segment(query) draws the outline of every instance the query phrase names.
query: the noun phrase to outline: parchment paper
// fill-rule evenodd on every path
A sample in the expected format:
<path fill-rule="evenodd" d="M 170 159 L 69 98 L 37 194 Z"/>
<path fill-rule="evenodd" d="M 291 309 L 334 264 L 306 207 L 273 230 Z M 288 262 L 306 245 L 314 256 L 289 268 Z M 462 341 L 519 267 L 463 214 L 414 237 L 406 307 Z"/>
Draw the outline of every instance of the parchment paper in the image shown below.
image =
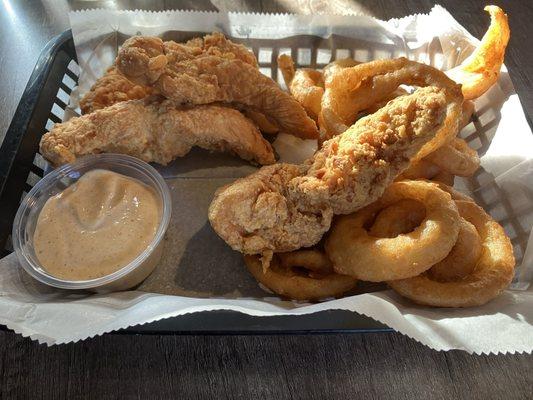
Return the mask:
<path fill-rule="evenodd" d="M 159 167 L 171 189 L 173 200 L 173 217 L 167 234 L 163 259 L 157 269 L 137 290 L 105 295 L 67 292 L 43 286 L 24 273 L 12 254 L 0 261 L 0 322 L 19 333 L 48 344 L 57 344 L 80 340 L 114 330 L 193 312 L 222 309 L 239 311 L 256 316 L 302 314 L 331 309 L 351 310 L 371 317 L 437 350 L 461 349 L 477 353 L 531 352 L 533 348 L 533 292 L 528 288 L 533 267 L 533 245 L 528 246 L 533 218 L 533 137 L 512 84 L 504 66 L 499 83 L 477 101 L 474 121 L 461 132 L 461 136 L 482 155 L 482 169 L 470 180 L 456 180 L 456 187 L 470 194 L 503 225 L 513 242 L 518 267 L 512 289 L 485 306 L 468 309 L 439 309 L 417 306 L 383 287 L 372 287 L 377 291 L 314 304 L 283 301 L 262 289 L 246 271 L 240 254 L 231 250 L 212 230 L 207 219 L 207 209 L 215 189 L 255 170 L 249 164 L 227 155 L 211 154 L 198 150 L 164 168 Z M 67 117 L 76 114 L 79 94 L 85 92 L 113 61 L 118 47 L 126 38 L 134 34 L 159 35 L 167 39 L 185 40 L 203 33 L 217 30 L 250 47 L 258 57 L 262 72 L 281 82 L 276 63 L 277 54 L 290 52 L 300 65 L 320 68 L 335 58 L 354 57 L 360 61 L 405 56 L 446 69 L 457 64 L 471 52 L 478 42 L 442 8 L 437 5 L 429 15 L 416 15 L 386 22 L 363 16 L 323 16 L 268 15 L 201 12 L 128 12 L 95 10 L 70 13 L 71 22 L 81 71 L 78 90 L 74 91 Z M 282 161 L 297 162 L 312 154 L 315 143 L 280 134 L 273 144 Z"/>

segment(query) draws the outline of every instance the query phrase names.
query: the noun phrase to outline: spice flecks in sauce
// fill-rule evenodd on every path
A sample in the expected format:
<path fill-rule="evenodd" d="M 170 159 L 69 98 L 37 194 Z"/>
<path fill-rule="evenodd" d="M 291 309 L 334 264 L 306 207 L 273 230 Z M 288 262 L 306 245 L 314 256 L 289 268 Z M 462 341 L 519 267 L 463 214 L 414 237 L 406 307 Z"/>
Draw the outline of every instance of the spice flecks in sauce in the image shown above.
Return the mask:
<path fill-rule="evenodd" d="M 34 235 L 34 248 L 39 261 L 47 272 L 56 277 L 68 280 L 85 280 L 105 276 L 124 267 L 146 249 L 153 239 L 157 230 L 161 213 L 161 205 L 157 195 L 151 188 L 139 181 L 108 170 L 93 170 L 85 174 L 75 183 L 62 192 L 48 199 L 39 215 Z"/>

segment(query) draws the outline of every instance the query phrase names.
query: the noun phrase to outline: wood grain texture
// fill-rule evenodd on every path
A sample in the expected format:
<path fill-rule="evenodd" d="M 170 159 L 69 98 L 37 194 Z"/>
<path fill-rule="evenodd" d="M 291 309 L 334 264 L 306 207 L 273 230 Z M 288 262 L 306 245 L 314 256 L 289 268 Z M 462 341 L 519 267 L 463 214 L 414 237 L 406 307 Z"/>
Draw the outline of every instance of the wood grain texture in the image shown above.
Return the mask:
<path fill-rule="evenodd" d="M 0 332 L 0 398 L 107 399 L 140 398 L 161 399 L 172 398 L 337 399 L 367 398 L 371 399 L 450 398 L 485 399 L 495 398 L 530 399 L 533 392 L 533 355 L 473 356 L 460 351 L 436 352 L 398 334 L 386 333 L 346 335 L 248 336 L 170 336 L 113 334 L 79 343 L 47 348 L 10 332 Z M 48 40 L 68 27 L 67 10 L 110 5 L 107 1 L 64 1 L 42 0 L 38 2 L 3 2 L 0 6 L 0 49 L 3 55 L 0 59 L 0 140 L 5 132 L 41 49 Z M 181 9 L 270 12 L 362 12 L 384 19 L 429 11 L 434 3 L 426 0 L 377 1 L 323 0 L 257 0 L 159 1 L 115 1 L 118 9 Z M 512 33 L 506 60 L 513 81 L 527 113 L 531 116 L 533 111 L 533 53 L 530 49 L 531 25 L 533 10 L 530 1 L 509 1 L 494 1 L 508 11 Z M 486 2 L 446 0 L 441 2 L 474 36 L 481 37 L 489 23 L 482 9 Z"/>
<path fill-rule="evenodd" d="M 12 334 L 0 333 L 0 346 L 3 356 L 0 362 L 0 397 L 5 398 L 103 399 L 124 399 L 137 398 L 162 399 L 174 397 L 200 399 L 210 398 L 223 399 L 356 399 L 360 398 L 377 399 L 429 398 L 434 399 L 462 398 L 475 399 L 504 398 L 527 399 L 532 392 L 531 356 L 521 355 L 497 356 L 472 356 L 460 351 L 436 352 L 398 334 L 263 336 L 148 336 L 108 335 L 81 343 L 49 348 L 37 345 Z"/>

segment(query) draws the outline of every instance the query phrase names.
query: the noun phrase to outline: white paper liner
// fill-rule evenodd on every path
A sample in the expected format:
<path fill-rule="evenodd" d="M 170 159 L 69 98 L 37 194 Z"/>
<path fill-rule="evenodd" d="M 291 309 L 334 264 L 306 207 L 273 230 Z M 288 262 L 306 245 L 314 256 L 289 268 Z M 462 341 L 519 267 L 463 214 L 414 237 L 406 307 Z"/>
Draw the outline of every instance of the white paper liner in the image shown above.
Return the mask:
<path fill-rule="evenodd" d="M 16 332 L 48 345 L 74 342 L 128 327 L 195 312 L 219 310 L 231 310 L 254 316 L 300 315 L 329 310 L 349 310 L 375 319 L 435 350 L 459 349 L 478 354 L 532 352 L 533 291 L 508 291 L 489 303 L 481 307 L 465 309 L 439 309 L 417 306 L 400 297 L 390 290 L 354 296 L 317 304 L 294 308 L 291 302 L 268 302 L 263 300 L 243 299 L 237 301 L 224 299 L 202 299 L 137 292 L 123 292 L 106 295 L 60 295 L 56 291 L 36 288 L 39 284 L 28 282 L 29 277 L 22 273 L 13 254 L 2 260 L 3 267 L 9 272 L 0 275 L 0 286 L 3 296 L 0 300 L 0 323 L 7 325 Z"/>
<path fill-rule="evenodd" d="M 472 180 L 459 181 L 457 186 L 470 194 L 502 224 L 512 239 L 519 264 L 513 287 L 522 291 L 508 291 L 485 306 L 467 309 L 440 309 L 417 306 L 388 290 L 348 297 L 312 305 L 282 301 L 275 297 L 229 298 L 222 296 L 203 298 L 166 295 L 134 291 L 102 295 L 66 292 L 46 287 L 32 280 L 22 271 L 13 254 L 0 261 L 0 322 L 19 333 L 49 345 L 73 342 L 123 328 L 194 312 L 225 309 L 257 316 L 306 314 L 324 310 L 343 309 L 369 316 L 436 350 L 462 349 L 471 353 L 530 353 L 533 349 L 533 292 L 528 288 L 533 267 L 533 253 L 530 234 L 533 218 L 531 187 L 533 188 L 532 135 L 507 72 L 503 67 L 500 81 L 485 95 L 476 101 L 476 120 L 460 134 L 482 154 L 482 168 Z M 209 32 L 217 29 L 232 37 L 255 41 L 276 39 L 284 43 L 286 37 L 297 36 L 302 43 L 320 44 L 318 49 L 297 46 L 286 49 L 273 46 L 263 62 L 261 49 L 256 49 L 263 72 L 277 78 L 274 53 L 291 52 L 300 63 L 318 67 L 328 62 L 328 49 L 323 47 L 333 34 L 354 41 L 356 48 L 334 48 L 337 57 L 353 56 L 363 61 L 402 55 L 443 68 L 451 67 L 466 57 L 478 42 L 441 7 L 436 5 L 429 15 L 416 15 L 386 22 L 362 16 L 306 16 L 172 11 L 160 12 L 93 10 L 70 13 L 71 23 L 81 69 L 79 91 L 72 94 L 74 110 L 79 92 L 84 93 L 112 62 L 118 45 L 128 36 L 141 33 L 147 35 L 171 35 L 176 32 Z M 275 144 L 278 153 L 296 163 L 312 151 L 312 144 L 303 145 L 292 137 L 280 135 Z M 204 173 L 179 167 L 187 163 L 186 158 L 174 168 L 161 169 L 166 176 L 191 179 Z M 250 171 L 223 167 L 213 169 L 214 177 L 232 179 Z M 319 42 L 307 36 L 324 38 Z M 343 39 L 329 44 L 343 43 Z"/>

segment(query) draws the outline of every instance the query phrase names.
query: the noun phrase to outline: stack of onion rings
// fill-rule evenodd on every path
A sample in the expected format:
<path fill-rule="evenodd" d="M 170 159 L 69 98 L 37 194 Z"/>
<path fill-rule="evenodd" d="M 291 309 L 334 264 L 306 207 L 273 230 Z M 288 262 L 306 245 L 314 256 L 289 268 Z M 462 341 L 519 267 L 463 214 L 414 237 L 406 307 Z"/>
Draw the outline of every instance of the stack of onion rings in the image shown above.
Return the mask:
<path fill-rule="evenodd" d="M 463 218 L 459 220 L 460 228 L 457 240 L 450 252 L 444 259 L 431 267 L 427 272 L 434 280 L 442 281 L 446 281 L 459 279 L 471 273 L 481 252 L 481 242 L 478 234 L 474 226 Z M 412 231 L 420 224 L 424 217 L 425 213 L 425 209 L 421 203 L 410 200 L 402 200 L 382 210 L 376 217 L 372 226 L 369 231 L 372 236 L 392 238 Z"/>
<path fill-rule="evenodd" d="M 434 273 L 425 273 L 415 277 L 387 282 L 393 290 L 419 304 L 441 307 L 466 307 L 483 305 L 497 296 L 509 285 L 514 275 L 514 267 L 515 263 L 512 246 L 502 227 L 497 223 L 481 208 L 471 201 L 456 200 L 456 203 L 462 217 L 474 226 L 481 240 L 481 253 L 478 259 L 468 266 L 471 272 L 466 274 L 464 264 L 459 275 L 454 277 L 449 275 L 442 282 L 442 276 L 435 278 Z"/>
<path fill-rule="evenodd" d="M 249 271 L 258 281 L 280 296 L 296 300 L 316 301 L 332 297 L 337 297 L 355 288 L 357 280 L 352 277 L 338 274 L 333 272 L 331 263 L 325 254 L 315 249 L 282 253 L 275 253 L 269 267 L 264 270 L 259 256 L 244 255 L 244 261 Z"/>
<path fill-rule="evenodd" d="M 352 276 L 358 279 L 375 282 L 406 278 L 418 275 L 446 257 L 456 242 L 459 231 L 459 215 L 456 207 L 449 194 L 439 189 L 437 185 L 423 181 L 403 181 L 393 183 L 385 192 L 380 200 L 350 215 L 339 217 L 326 240 L 325 249 L 332 262 L 336 272 Z M 371 236 L 365 227 L 376 215 L 380 210 L 403 199 L 415 200 L 424 204 L 426 211 L 425 217 L 421 224 L 412 232 L 392 238 L 382 238 Z"/>
<path fill-rule="evenodd" d="M 360 64 L 358 61 L 348 58 L 334 61 L 325 66 L 322 72 L 307 68 L 296 69 L 292 58 L 289 55 L 283 54 L 278 57 L 277 62 L 283 76 L 286 85 L 292 95 L 304 108 L 310 117 L 317 121 L 321 110 L 321 103 L 324 92 L 324 81 L 342 69 Z M 407 93 L 400 88 L 388 97 L 387 101 L 400 95 Z M 379 102 L 371 106 L 373 110 L 367 110 L 367 112 L 372 113 L 383 106 L 385 102 Z"/>
<path fill-rule="evenodd" d="M 466 307 L 484 304 L 500 294 L 509 284 L 514 274 L 514 257 L 511 244 L 502 227 L 497 223 L 468 197 L 445 185 L 426 184 L 438 187 L 452 196 L 461 216 L 458 221 L 459 230 L 455 241 L 446 256 L 440 261 L 431 265 L 418 275 L 408 278 L 388 281 L 389 286 L 402 295 L 420 304 L 442 307 Z M 404 199 L 394 202 L 378 202 L 350 216 L 342 217 L 326 241 L 326 251 L 334 263 L 334 270 L 339 271 L 348 268 L 358 272 L 356 276 L 361 279 L 369 280 L 377 275 L 372 260 L 366 260 L 366 269 L 375 271 L 362 273 L 354 269 L 353 255 L 340 257 L 338 253 L 339 236 L 346 237 L 350 240 L 361 236 L 355 227 L 353 216 L 359 214 L 359 220 L 369 220 L 373 224 L 367 227 L 369 233 L 366 237 L 366 245 L 376 244 L 382 238 L 401 239 L 411 232 L 417 232 L 426 219 L 424 203 Z M 395 265 L 392 259 L 388 269 L 380 271 L 380 279 L 398 273 L 399 265 Z M 340 268 L 338 263 L 352 261 Z M 393 185 L 410 184 L 409 182 L 398 182 Z M 344 221 L 348 221 L 347 225 L 338 227 Z M 428 248 L 428 252 L 432 252 L 434 248 Z M 384 246 L 383 250 L 388 250 L 388 246 Z M 351 237 L 349 232 L 355 232 Z M 378 257 L 377 262 L 382 262 Z"/>

